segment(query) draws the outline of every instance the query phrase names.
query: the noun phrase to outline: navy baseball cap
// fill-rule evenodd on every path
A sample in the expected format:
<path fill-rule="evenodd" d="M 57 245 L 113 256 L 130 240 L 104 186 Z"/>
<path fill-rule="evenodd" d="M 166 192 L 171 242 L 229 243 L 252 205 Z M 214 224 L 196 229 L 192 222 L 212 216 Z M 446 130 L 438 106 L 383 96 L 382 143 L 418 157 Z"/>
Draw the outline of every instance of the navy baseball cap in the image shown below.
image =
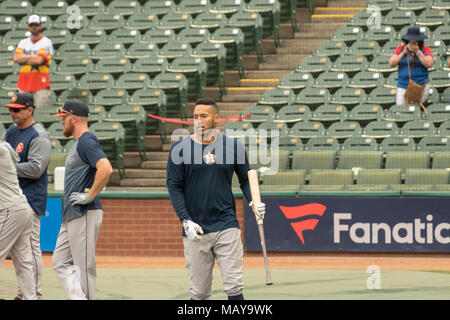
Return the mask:
<path fill-rule="evenodd" d="M 58 113 L 53 115 L 55 117 L 62 117 L 70 115 L 77 116 L 88 117 L 89 113 L 89 109 L 87 105 L 82 101 L 77 99 L 69 99 L 71 100 L 67 100 L 64 104 L 63 107 L 58 109 Z"/>
<path fill-rule="evenodd" d="M 8 104 L 4 105 L 4 107 L 15 108 L 24 108 L 33 107 L 34 109 L 34 102 L 32 94 L 25 92 L 18 92 L 20 93 L 16 93 L 11 96 L 11 102 Z"/>

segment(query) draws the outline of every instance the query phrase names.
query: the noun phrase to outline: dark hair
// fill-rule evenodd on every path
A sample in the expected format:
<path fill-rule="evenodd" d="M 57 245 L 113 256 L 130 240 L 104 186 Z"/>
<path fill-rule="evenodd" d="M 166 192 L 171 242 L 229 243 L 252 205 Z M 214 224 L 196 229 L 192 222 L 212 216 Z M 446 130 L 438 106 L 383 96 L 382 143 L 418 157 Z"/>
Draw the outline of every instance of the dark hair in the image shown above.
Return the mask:
<path fill-rule="evenodd" d="M 207 105 L 212 106 L 216 109 L 216 113 L 219 113 L 219 111 L 218 107 L 216 103 L 213 99 L 207 98 L 200 98 L 195 102 L 195 106 L 200 105 Z"/>

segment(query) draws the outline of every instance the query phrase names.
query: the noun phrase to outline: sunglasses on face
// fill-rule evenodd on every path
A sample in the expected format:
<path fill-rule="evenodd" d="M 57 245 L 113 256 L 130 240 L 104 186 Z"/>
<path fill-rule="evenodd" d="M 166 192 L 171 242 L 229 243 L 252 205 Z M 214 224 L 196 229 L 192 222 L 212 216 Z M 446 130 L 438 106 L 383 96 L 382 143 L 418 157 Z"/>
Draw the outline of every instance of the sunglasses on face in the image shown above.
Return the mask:
<path fill-rule="evenodd" d="M 41 25 L 36 23 L 32 23 L 28 25 L 30 27 L 39 26 Z"/>
<path fill-rule="evenodd" d="M 10 107 L 9 110 L 9 111 L 14 113 L 18 113 L 22 110 L 28 109 L 30 107 L 22 108 L 14 108 Z"/>
<path fill-rule="evenodd" d="M 68 111 L 62 108 L 58 108 L 57 112 L 60 113 L 64 113 L 68 115 L 75 116 L 77 116 L 72 113 L 71 113 Z"/>

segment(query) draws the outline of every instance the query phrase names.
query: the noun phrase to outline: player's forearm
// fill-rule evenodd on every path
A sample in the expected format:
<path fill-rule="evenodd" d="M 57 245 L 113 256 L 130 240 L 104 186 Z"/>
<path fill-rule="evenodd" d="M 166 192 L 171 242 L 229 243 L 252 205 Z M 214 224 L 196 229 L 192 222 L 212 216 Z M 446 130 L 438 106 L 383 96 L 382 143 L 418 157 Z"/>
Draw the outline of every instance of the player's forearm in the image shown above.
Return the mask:
<path fill-rule="evenodd" d="M 184 192 L 176 187 L 172 186 L 173 187 L 168 187 L 169 195 L 171 202 L 176 214 L 178 217 L 180 221 L 187 220 L 192 220 L 192 219 L 188 212 L 186 208 L 185 201 Z"/>
<path fill-rule="evenodd" d="M 16 164 L 16 168 L 18 177 L 20 178 L 35 179 L 39 179 L 43 173 L 46 171 L 50 161 L 51 151 L 51 147 L 50 140 L 42 137 L 38 137 L 33 140 L 30 145 L 28 155 L 28 161 L 26 162 Z"/>
<path fill-rule="evenodd" d="M 97 171 L 95 175 L 94 181 L 92 186 L 89 191 L 88 194 L 89 199 L 94 199 L 103 189 L 106 186 L 113 171 L 113 170 L 109 161 L 109 160 L 105 159 L 101 159 L 97 165 L 96 167 Z"/>
<path fill-rule="evenodd" d="M 34 55 L 17 54 L 15 55 L 14 56 L 14 62 L 21 64 L 32 65 L 40 65 L 44 63 L 46 61 L 45 60 L 42 56 Z"/>

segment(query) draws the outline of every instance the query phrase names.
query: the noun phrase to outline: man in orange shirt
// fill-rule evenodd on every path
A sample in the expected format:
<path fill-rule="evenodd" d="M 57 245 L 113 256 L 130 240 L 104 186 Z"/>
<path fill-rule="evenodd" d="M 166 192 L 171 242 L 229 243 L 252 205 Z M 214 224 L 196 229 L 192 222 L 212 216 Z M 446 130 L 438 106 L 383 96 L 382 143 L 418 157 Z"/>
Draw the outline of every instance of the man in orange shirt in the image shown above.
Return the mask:
<path fill-rule="evenodd" d="M 20 92 L 31 92 L 36 107 L 49 105 L 49 100 L 51 92 L 50 88 L 49 67 L 51 58 L 53 54 L 53 45 L 50 39 L 49 39 L 42 34 L 43 27 L 39 15 L 31 15 L 28 19 L 28 29 L 31 34 L 29 38 L 24 39 L 19 42 L 14 54 L 14 62 L 21 64 L 17 86 Z"/>

